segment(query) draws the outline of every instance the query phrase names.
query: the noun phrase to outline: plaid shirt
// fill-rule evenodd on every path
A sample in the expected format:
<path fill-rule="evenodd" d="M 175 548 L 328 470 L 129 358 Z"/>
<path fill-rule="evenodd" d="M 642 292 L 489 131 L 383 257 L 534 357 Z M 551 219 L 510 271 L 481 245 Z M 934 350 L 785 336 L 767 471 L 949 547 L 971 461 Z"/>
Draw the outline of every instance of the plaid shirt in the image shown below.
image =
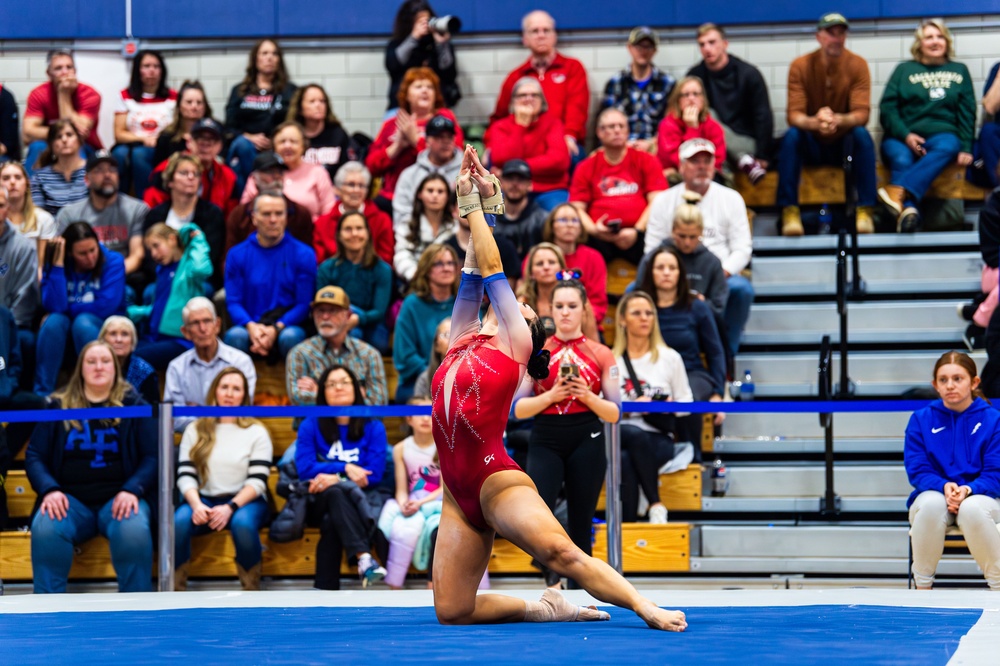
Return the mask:
<path fill-rule="evenodd" d="M 345 340 L 339 352 L 335 352 L 320 335 L 315 335 L 296 346 L 289 352 L 286 363 L 286 389 L 291 402 L 296 405 L 315 405 L 315 394 L 302 392 L 297 386 L 297 380 L 302 377 L 310 377 L 317 381 L 326 368 L 339 364 L 349 368 L 358 378 L 364 390 L 366 403 L 370 405 L 386 405 L 388 401 L 386 378 L 382 358 L 378 351 L 363 341 L 349 336 Z"/>
<path fill-rule="evenodd" d="M 656 136 L 659 123 L 665 115 L 668 98 L 675 84 L 675 78 L 653 66 L 650 80 L 645 87 L 640 88 L 632 77 L 630 68 L 623 70 L 609 80 L 605 88 L 601 109 L 615 107 L 624 112 L 628 118 L 630 129 L 630 140 L 648 139 Z"/>

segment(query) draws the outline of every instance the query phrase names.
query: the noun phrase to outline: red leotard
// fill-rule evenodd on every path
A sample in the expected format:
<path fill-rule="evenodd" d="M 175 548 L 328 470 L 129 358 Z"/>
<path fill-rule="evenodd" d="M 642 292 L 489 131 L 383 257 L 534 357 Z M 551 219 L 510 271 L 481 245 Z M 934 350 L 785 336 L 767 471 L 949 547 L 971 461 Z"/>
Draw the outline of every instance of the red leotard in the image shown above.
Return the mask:
<path fill-rule="evenodd" d="M 434 377 L 432 385 L 433 403 L 432 412 L 434 436 L 440 461 L 442 480 L 468 520 L 479 529 L 489 529 L 481 509 L 480 490 L 485 479 L 499 471 L 520 469 L 506 453 L 503 438 L 512 400 L 523 376 L 524 368 L 531 351 L 530 332 L 504 274 L 495 274 L 484 279 L 464 274 L 453 312 L 451 346 Z M 479 322 L 478 315 L 484 284 L 499 322 L 499 332 L 493 336 L 478 336 Z"/>

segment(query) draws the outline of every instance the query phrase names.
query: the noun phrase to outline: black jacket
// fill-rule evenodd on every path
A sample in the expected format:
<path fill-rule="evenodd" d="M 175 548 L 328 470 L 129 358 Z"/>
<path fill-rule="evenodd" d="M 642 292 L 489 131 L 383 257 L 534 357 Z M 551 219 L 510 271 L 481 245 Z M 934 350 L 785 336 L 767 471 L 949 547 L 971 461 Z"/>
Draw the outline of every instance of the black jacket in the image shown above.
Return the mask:
<path fill-rule="evenodd" d="M 718 72 L 710 72 L 703 61 L 689 70 L 687 76 L 698 76 L 704 82 L 708 104 L 716 113 L 720 121 L 738 134 L 753 137 L 757 147 L 755 156 L 768 160 L 772 150 L 774 128 L 772 111 L 764 78 L 756 67 L 730 54 L 728 65 Z M 730 88 L 727 83 L 734 84 Z"/>

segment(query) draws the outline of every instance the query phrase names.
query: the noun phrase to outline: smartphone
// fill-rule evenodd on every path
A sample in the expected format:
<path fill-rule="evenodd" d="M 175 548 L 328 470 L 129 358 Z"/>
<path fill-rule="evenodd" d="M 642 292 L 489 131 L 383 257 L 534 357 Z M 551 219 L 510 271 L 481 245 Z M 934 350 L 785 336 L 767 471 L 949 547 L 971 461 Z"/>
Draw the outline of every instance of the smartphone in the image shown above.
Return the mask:
<path fill-rule="evenodd" d="M 613 219 L 606 222 L 605 225 L 612 233 L 617 233 L 620 231 L 622 224 L 622 219 Z"/>
<path fill-rule="evenodd" d="M 561 365 L 559 372 L 560 378 L 579 377 L 579 368 L 577 364 L 567 363 Z"/>

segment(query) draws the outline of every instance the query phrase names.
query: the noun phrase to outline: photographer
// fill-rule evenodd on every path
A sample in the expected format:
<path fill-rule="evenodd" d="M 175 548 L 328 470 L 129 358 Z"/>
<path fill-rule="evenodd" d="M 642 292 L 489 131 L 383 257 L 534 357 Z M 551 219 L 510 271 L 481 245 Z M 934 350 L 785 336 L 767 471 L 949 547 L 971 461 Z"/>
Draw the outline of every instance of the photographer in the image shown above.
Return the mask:
<path fill-rule="evenodd" d="M 693 398 L 683 360 L 678 353 L 664 344 L 659 328 L 655 303 L 647 293 L 636 291 L 628 294 L 619 302 L 616 321 L 618 326 L 613 351 L 617 361 L 625 399 L 639 402 L 662 401 L 691 402 Z M 649 501 L 649 523 L 667 523 L 667 510 L 660 500 L 657 471 L 674 457 L 676 423 L 674 414 L 660 413 L 641 414 L 633 413 L 623 418 L 621 426 L 622 458 L 622 501 L 624 522 L 635 522 L 638 514 L 638 490 L 640 486 Z"/>
<path fill-rule="evenodd" d="M 437 17 L 427 0 L 405 0 L 399 9 L 395 18 L 392 37 L 386 48 L 385 65 L 390 77 L 387 110 L 391 111 L 399 106 L 397 96 L 401 81 L 408 70 L 415 67 L 430 67 L 439 78 L 446 106 L 452 109 L 461 98 L 461 92 L 457 84 L 457 71 L 454 50 L 451 40 L 451 31 L 458 31 L 462 22 L 454 17 Z"/>
<path fill-rule="evenodd" d="M 586 308 L 586 291 L 580 282 L 572 279 L 559 281 L 553 289 L 551 311 L 556 330 L 543 347 L 551 353 L 548 378 L 533 382 L 534 395 L 517 399 L 513 412 L 517 419 L 536 418 L 529 442 L 527 472 L 550 509 L 554 508 L 561 488 L 565 488 L 567 507 L 567 532 L 574 543 L 588 555 L 592 553 L 591 528 L 607 465 L 603 422 L 617 422 L 620 415 L 618 368 L 609 349 L 583 335 L 582 325 Z M 546 570 L 546 583 L 550 586 L 559 585 L 559 576 Z"/>

